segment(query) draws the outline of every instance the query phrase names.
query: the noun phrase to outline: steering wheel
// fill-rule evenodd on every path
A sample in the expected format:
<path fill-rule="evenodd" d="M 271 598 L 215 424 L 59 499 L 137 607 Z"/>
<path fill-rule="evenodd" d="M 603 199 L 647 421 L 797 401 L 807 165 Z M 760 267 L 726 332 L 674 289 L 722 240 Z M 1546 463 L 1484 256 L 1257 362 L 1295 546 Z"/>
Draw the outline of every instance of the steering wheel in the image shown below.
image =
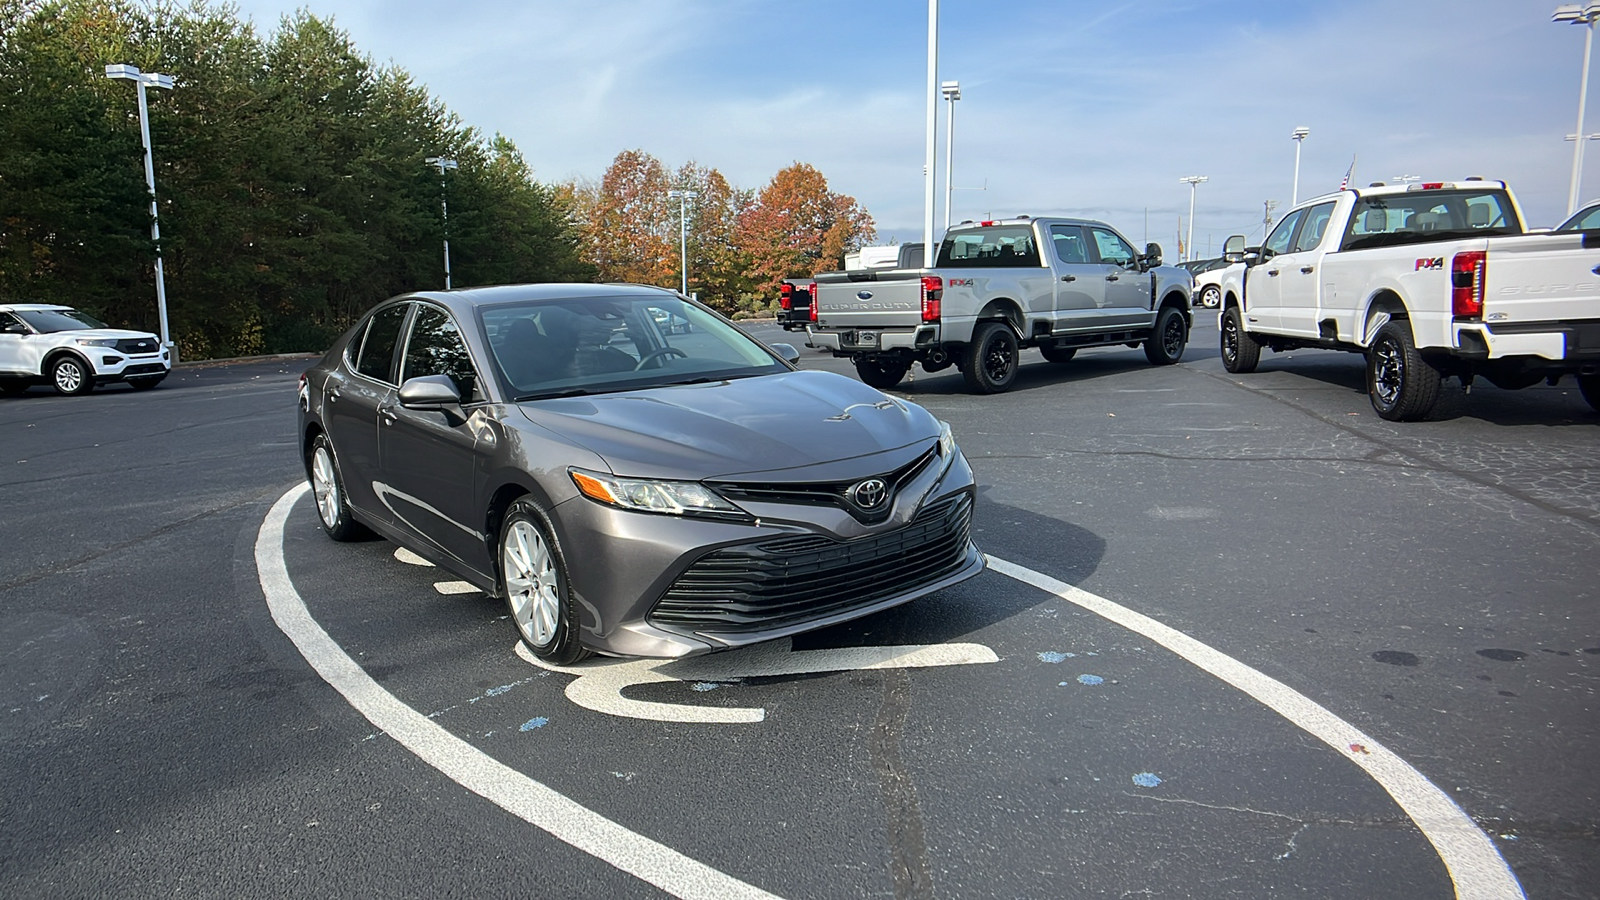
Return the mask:
<path fill-rule="evenodd" d="M 634 372 L 642 369 L 653 360 L 659 360 L 674 355 L 683 358 L 689 357 L 687 353 L 675 347 L 663 347 L 645 354 L 634 367 Z"/>

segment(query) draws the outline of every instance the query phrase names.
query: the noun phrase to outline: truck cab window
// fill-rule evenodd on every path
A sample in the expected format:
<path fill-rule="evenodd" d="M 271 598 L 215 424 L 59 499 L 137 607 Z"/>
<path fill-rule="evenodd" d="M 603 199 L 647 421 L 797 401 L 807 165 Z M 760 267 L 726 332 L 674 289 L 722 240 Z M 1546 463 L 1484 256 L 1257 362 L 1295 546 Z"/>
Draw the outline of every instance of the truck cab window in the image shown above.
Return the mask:
<path fill-rule="evenodd" d="M 1321 243 L 1334 210 L 1334 202 L 1329 202 L 1309 208 L 1304 215 L 1304 223 L 1294 244 L 1294 252 L 1313 251 Z"/>
<path fill-rule="evenodd" d="M 1305 210 L 1295 210 L 1287 215 L 1273 231 L 1263 246 L 1266 257 L 1288 252 L 1295 229 L 1304 214 Z"/>
<path fill-rule="evenodd" d="M 1058 261 L 1067 264 L 1087 264 L 1089 260 L 1087 249 L 1081 226 L 1051 226 L 1051 237 Z"/>
<path fill-rule="evenodd" d="M 1097 228 L 1090 228 L 1101 262 L 1129 268 L 1136 265 L 1137 256 L 1132 247 L 1115 234 L 1109 231 Z"/>

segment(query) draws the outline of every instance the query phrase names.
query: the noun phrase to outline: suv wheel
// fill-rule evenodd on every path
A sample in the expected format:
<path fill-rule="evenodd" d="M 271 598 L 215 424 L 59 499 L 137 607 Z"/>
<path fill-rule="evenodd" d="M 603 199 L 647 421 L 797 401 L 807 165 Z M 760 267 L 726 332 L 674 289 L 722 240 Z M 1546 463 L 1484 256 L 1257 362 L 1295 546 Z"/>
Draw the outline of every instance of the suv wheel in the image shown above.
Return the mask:
<path fill-rule="evenodd" d="M 1229 308 L 1224 314 L 1220 331 L 1221 358 L 1226 372 L 1238 374 L 1247 374 L 1255 371 L 1259 362 L 1261 347 L 1243 328 L 1242 317 L 1239 307 L 1235 306 Z"/>
<path fill-rule="evenodd" d="M 76 356 L 68 354 L 60 357 L 51 365 L 50 374 L 51 382 L 58 393 L 69 396 L 86 394 L 94 388 L 94 374 L 85 361 Z"/>
<path fill-rule="evenodd" d="M 1176 307 L 1166 306 L 1161 309 L 1156 319 L 1156 324 L 1151 336 L 1144 344 L 1145 355 L 1152 365 L 1171 365 L 1177 363 L 1181 358 L 1187 342 L 1187 327 L 1182 314 Z"/>
<path fill-rule="evenodd" d="M 1411 421 L 1424 418 L 1432 411 L 1440 396 L 1442 379 L 1438 370 L 1425 360 L 1415 348 L 1408 321 L 1391 319 L 1380 328 L 1367 352 L 1367 387 L 1372 406 L 1382 418 L 1392 421 Z"/>
<path fill-rule="evenodd" d="M 974 393 L 987 394 L 1003 392 L 1009 389 L 1015 378 L 1019 351 L 1016 337 L 1006 324 L 995 322 L 986 322 L 978 325 L 962 359 L 962 370 L 968 388 Z"/>

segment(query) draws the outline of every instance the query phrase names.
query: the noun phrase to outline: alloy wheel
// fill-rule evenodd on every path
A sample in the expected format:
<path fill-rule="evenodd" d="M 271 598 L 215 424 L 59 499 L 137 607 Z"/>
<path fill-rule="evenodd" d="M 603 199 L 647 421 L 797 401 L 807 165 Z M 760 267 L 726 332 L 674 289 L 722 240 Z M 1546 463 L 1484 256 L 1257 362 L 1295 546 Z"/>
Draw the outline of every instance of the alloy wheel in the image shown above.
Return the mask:
<path fill-rule="evenodd" d="M 511 522 L 502 545 L 502 563 L 508 596 L 516 625 L 523 636 L 533 645 L 542 647 L 554 642 L 560 618 L 561 601 L 555 563 L 549 546 L 534 526 L 521 520 Z"/>
<path fill-rule="evenodd" d="M 338 527 L 340 511 L 340 500 L 338 483 L 331 455 L 325 446 L 319 446 L 314 450 L 311 475 L 313 491 L 320 516 L 325 526 L 331 529 Z"/>
<path fill-rule="evenodd" d="M 1391 408 L 1398 403 L 1404 383 L 1404 362 L 1401 349 L 1394 340 L 1386 338 L 1379 341 L 1373 348 L 1375 356 L 1373 371 L 1373 390 L 1380 403 L 1386 408 Z"/>

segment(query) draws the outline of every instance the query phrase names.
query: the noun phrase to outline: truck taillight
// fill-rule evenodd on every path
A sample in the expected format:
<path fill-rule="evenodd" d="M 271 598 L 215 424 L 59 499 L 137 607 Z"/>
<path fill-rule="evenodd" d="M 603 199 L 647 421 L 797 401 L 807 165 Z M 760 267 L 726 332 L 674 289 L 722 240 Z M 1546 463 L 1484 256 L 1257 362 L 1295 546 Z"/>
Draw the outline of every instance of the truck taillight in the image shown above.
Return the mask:
<path fill-rule="evenodd" d="M 1485 288 L 1487 255 L 1485 251 L 1463 251 L 1453 256 L 1451 266 L 1452 306 L 1453 315 L 1459 317 L 1480 317 L 1483 313 L 1483 303 Z"/>
<path fill-rule="evenodd" d="M 809 308 L 809 318 L 811 322 L 818 322 L 817 286 L 815 282 L 808 283 L 808 289 L 810 297 Z"/>
<path fill-rule="evenodd" d="M 792 309 L 792 302 L 793 286 L 787 282 L 780 285 L 780 307 L 784 310 L 788 310 Z"/>
<path fill-rule="evenodd" d="M 923 276 L 921 280 L 922 290 L 922 322 L 938 322 L 941 317 L 941 313 L 943 282 L 940 276 Z"/>

